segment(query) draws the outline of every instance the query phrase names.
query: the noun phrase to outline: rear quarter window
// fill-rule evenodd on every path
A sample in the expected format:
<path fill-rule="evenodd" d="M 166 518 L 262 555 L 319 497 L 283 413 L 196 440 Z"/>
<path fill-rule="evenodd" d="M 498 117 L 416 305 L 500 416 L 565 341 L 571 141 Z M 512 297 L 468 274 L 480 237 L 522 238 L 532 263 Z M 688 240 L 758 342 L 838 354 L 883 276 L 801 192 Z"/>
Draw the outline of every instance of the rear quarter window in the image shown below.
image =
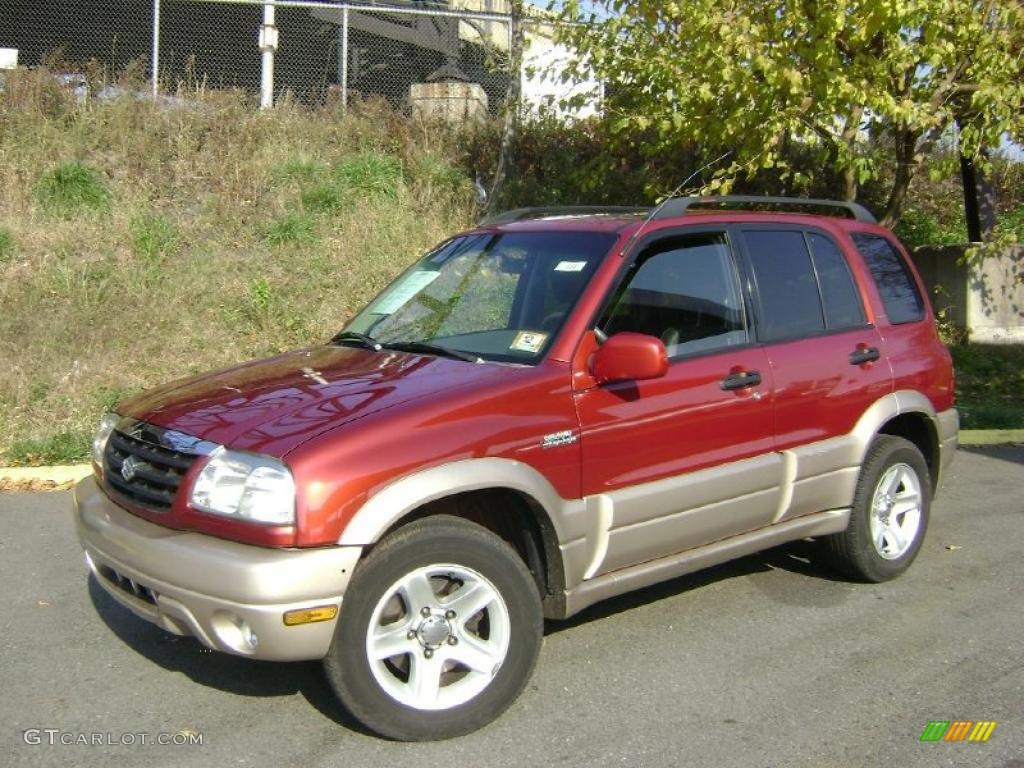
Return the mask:
<path fill-rule="evenodd" d="M 818 284 L 803 233 L 799 231 L 750 229 L 743 232 L 748 254 L 748 259 L 757 287 L 758 318 L 761 340 L 772 342 L 798 338 L 822 333 L 826 329 Z"/>
<path fill-rule="evenodd" d="M 876 235 L 855 232 L 852 236 L 854 243 L 867 265 L 881 296 L 887 317 L 893 325 L 923 320 L 925 313 L 923 300 L 910 271 L 903 258 L 886 238 Z"/>
<path fill-rule="evenodd" d="M 862 327 L 866 322 L 859 294 L 843 254 L 832 239 L 817 233 L 809 233 L 808 238 L 819 283 L 828 329 L 834 331 Z"/>

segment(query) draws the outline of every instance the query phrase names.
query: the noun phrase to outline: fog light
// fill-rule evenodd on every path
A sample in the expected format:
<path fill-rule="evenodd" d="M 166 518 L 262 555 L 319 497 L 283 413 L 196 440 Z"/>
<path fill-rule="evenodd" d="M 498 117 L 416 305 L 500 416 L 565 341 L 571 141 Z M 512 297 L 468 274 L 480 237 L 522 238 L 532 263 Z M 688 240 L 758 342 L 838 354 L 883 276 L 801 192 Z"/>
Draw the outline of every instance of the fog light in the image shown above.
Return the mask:
<path fill-rule="evenodd" d="M 251 625 L 244 619 L 232 613 L 224 611 L 216 611 L 212 618 L 211 624 L 218 639 L 223 645 L 240 653 L 251 653 L 258 647 L 259 639 Z"/>
<path fill-rule="evenodd" d="M 326 605 L 305 609 L 288 611 L 283 614 L 283 621 L 286 626 L 294 626 L 303 624 L 327 621 L 335 618 L 338 612 L 337 606 L 333 605 Z"/>

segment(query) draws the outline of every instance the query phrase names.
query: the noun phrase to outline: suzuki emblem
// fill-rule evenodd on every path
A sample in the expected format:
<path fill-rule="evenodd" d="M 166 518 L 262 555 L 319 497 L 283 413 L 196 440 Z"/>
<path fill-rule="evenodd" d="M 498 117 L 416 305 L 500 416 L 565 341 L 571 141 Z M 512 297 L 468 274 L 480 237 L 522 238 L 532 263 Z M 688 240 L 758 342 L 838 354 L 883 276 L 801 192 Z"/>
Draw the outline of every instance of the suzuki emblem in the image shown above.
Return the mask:
<path fill-rule="evenodd" d="M 131 481 L 135 476 L 137 471 L 138 461 L 135 456 L 129 456 L 123 461 L 120 471 L 121 476 L 127 481 Z"/>

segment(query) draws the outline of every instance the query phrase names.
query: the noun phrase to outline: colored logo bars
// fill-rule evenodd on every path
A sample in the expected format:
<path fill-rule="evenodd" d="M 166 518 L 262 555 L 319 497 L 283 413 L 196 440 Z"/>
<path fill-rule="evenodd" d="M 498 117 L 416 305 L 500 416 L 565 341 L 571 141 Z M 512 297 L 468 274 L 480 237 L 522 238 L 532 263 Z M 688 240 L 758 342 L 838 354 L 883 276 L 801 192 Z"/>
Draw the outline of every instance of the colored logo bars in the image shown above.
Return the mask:
<path fill-rule="evenodd" d="M 996 721 L 930 721 L 921 736 L 920 741 L 925 742 L 950 741 L 957 742 L 968 741 L 983 742 L 988 740 L 996 725 Z"/>

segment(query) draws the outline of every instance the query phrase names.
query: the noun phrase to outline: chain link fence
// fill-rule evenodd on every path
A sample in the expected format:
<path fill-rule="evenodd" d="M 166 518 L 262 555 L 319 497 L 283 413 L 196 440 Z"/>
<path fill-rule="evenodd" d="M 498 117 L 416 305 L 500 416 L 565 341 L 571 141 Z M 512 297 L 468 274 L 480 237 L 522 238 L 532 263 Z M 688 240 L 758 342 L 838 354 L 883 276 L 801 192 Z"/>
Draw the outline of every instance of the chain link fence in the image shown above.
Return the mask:
<path fill-rule="evenodd" d="M 321 0 L 277 0 L 271 4 L 253 0 L 1 0 L 0 5 L 0 49 L 15 49 L 19 66 L 47 65 L 69 77 L 100 71 L 110 80 L 132 71 L 147 80 L 154 93 L 172 93 L 191 88 L 229 88 L 259 94 L 264 107 L 287 98 L 309 105 L 351 103 L 359 99 L 384 98 L 399 110 L 436 109 L 439 103 L 459 100 L 463 107 L 484 114 L 497 114 L 503 105 L 510 76 L 524 77 L 510 71 L 511 27 L 507 0 L 344 2 Z M 555 47 L 549 18 L 536 10 L 528 21 L 528 44 L 550 58 Z"/>

